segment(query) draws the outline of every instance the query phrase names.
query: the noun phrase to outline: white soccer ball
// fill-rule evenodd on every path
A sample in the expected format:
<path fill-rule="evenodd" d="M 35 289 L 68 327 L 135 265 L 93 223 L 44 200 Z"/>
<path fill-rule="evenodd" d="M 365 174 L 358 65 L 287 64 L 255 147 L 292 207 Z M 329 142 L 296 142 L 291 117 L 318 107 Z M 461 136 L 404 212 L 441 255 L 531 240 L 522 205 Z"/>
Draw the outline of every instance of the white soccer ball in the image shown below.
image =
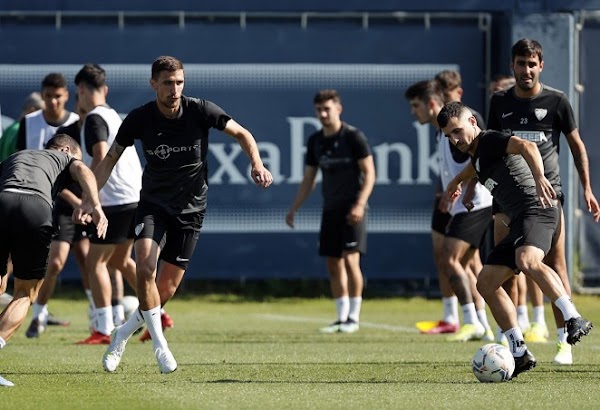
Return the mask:
<path fill-rule="evenodd" d="M 135 311 L 138 308 L 139 304 L 137 297 L 133 296 L 124 296 L 122 302 L 122 304 L 124 308 L 125 320 L 128 320 L 129 318 Z"/>
<path fill-rule="evenodd" d="M 509 381 L 511 378 L 515 368 L 515 364 L 514 359 L 509 349 L 499 344 L 494 343 L 490 343 L 479 348 L 476 352 L 472 360 L 472 369 L 475 376 L 480 382 L 487 383 L 493 383 Z"/>

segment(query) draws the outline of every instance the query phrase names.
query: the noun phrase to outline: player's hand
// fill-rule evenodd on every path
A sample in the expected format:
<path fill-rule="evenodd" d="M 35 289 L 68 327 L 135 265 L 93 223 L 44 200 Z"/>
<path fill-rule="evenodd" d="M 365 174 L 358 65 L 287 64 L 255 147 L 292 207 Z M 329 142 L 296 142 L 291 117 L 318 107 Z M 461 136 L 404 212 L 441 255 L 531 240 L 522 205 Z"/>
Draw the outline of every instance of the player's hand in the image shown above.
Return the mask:
<path fill-rule="evenodd" d="M 584 191 L 584 199 L 586 203 L 588 211 L 591 213 L 595 222 L 599 222 L 600 220 L 600 205 L 599 205 L 597 200 L 594 195 L 591 191 Z"/>
<path fill-rule="evenodd" d="M 355 203 L 350 210 L 347 215 L 347 220 L 350 225 L 355 225 L 361 222 L 364 216 L 365 210 L 365 205 L 361 204 Z"/>
<path fill-rule="evenodd" d="M 100 205 L 99 205 L 92 210 L 91 217 L 95 225 L 96 225 L 97 235 L 98 238 L 105 238 L 107 230 L 108 225 L 108 221 Z"/>
<path fill-rule="evenodd" d="M 443 213 L 449 213 L 451 209 L 458 197 L 454 197 L 450 195 L 446 192 L 445 191 L 443 195 L 440 199 L 438 206 L 438 210 Z"/>
<path fill-rule="evenodd" d="M 266 188 L 271 185 L 273 181 L 273 177 L 270 171 L 268 170 L 261 164 L 260 166 L 253 167 L 251 171 L 251 176 L 254 182 L 259 186 L 263 188 Z"/>
<path fill-rule="evenodd" d="M 458 183 L 456 183 L 453 179 L 448 185 L 444 194 L 450 197 L 455 200 L 462 194 L 462 182 Z"/>
<path fill-rule="evenodd" d="M 555 191 L 551 184 L 545 176 L 543 176 L 536 180 L 536 189 L 540 204 L 544 208 L 553 207 L 557 196 Z"/>
<path fill-rule="evenodd" d="M 286 225 L 293 229 L 294 227 L 294 221 L 295 211 L 291 210 L 288 210 L 288 211 L 285 218 Z"/>

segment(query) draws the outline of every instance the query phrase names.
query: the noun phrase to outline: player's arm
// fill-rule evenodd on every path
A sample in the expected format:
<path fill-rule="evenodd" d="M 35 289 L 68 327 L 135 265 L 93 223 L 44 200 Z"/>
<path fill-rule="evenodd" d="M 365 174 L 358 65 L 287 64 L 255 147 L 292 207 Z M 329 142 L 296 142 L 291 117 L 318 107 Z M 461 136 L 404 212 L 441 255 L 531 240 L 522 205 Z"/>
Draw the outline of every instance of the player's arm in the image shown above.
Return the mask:
<path fill-rule="evenodd" d="M 536 188 L 540 202 L 542 207 L 553 206 L 553 201 L 556 197 L 556 193 L 551 184 L 544 175 L 544 171 L 543 160 L 536 143 L 519 138 L 515 136 L 511 136 L 508 141 L 506 151 L 507 154 L 512 154 L 521 155 L 527 163 L 530 169 L 536 184 Z"/>
<path fill-rule="evenodd" d="M 314 188 L 318 169 L 319 168 L 315 166 L 307 165 L 305 167 L 303 179 L 299 186 L 296 196 L 293 202 L 286 215 L 286 224 L 293 229 L 294 225 L 294 218 L 295 214 L 304 202 L 310 195 Z"/>
<path fill-rule="evenodd" d="M 355 224 L 360 222 L 363 218 L 366 205 L 369 198 L 373 190 L 375 182 L 375 170 L 373 156 L 371 155 L 358 160 L 358 165 L 363 175 L 363 181 L 356 201 L 350 210 L 348 218 L 350 224 Z"/>
<path fill-rule="evenodd" d="M 86 199 L 83 204 L 75 210 L 73 218 L 80 223 L 89 223 L 88 217 L 89 215 L 96 226 L 98 237 L 104 238 L 108 223 L 107 219 L 101 207 L 98 195 L 98 188 L 95 177 L 91 170 L 81 161 L 75 160 L 70 164 L 69 169 L 72 178 L 80 184 Z"/>
<path fill-rule="evenodd" d="M 94 174 L 96 178 L 98 189 L 102 188 L 108 179 L 112 170 L 126 148 L 120 145 L 115 138 L 115 140 L 112 145 L 108 150 L 106 154 L 103 158 L 97 165 L 94 169 Z"/>
<path fill-rule="evenodd" d="M 255 139 L 249 131 L 232 119 L 229 119 L 223 131 L 235 139 L 239 144 L 249 158 L 251 163 L 251 176 L 255 183 L 259 186 L 266 188 L 273 182 L 272 174 L 264 166 Z"/>
<path fill-rule="evenodd" d="M 81 203 L 81 198 L 77 197 L 73 192 L 68 189 L 63 189 L 58 195 L 64 200 L 67 202 L 74 208 L 80 205 Z"/>
<path fill-rule="evenodd" d="M 476 171 L 471 162 L 469 162 L 449 183 L 446 188 L 445 194 L 450 200 L 450 198 L 454 200 L 460 196 L 462 191 L 462 185 L 465 181 L 469 181 L 477 176 Z"/>
<path fill-rule="evenodd" d="M 577 128 L 574 129 L 574 130 L 566 134 L 567 141 L 569 145 L 583 190 L 584 197 L 588 211 L 591 212 L 596 222 L 600 221 L 600 207 L 597 200 L 594 195 L 592 190 L 590 176 L 589 165 L 589 161 L 586 148 L 581 138 Z"/>

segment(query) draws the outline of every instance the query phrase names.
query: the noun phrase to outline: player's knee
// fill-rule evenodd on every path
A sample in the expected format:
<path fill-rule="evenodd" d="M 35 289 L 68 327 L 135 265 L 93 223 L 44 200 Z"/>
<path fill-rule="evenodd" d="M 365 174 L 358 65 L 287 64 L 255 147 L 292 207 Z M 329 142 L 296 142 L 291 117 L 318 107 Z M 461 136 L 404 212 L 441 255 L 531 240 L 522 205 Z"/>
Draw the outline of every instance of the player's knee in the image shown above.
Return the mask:
<path fill-rule="evenodd" d="M 154 278 L 156 267 L 154 264 L 145 262 L 141 261 L 143 262 L 138 262 L 136 268 L 136 275 L 139 281 L 140 280 L 149 280 Z"/>
<path fill-rule="evenodd" d="M 53 258 L 49 260 L 47 269 L 46 271 L 46 275 L 53 276 L 58 276 L 61 271 L 63 270 L 65 263 L 65 261 L 63 261 L 59 258 Z"/>

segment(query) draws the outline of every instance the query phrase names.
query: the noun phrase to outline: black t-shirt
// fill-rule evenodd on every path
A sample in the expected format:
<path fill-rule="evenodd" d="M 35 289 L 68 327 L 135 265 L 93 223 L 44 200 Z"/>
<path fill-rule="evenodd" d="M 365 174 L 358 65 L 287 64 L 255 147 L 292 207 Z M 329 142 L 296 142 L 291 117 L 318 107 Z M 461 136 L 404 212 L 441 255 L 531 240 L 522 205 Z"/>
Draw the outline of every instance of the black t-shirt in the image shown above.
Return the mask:
<path fill-rule="evenodd" d="M 34 192 L 43 198 L 52 208 L 54 198 L 64 187 L 73 182 L 69 169 L 70 164 L 76 159 L 67 154 L 57 150 L 22 150 L 12 155 L 4 161 L 0 163 L 1 172 L 0 177 L 0 191 L 7 188 L 22 189 Z"/>
<path fill-rule="evenodd" d="M 543 158 L 545 175 L 560 197 L 562 194 L 559 164 L 559 145 L 561 132 L 566 135 L 577 128 L 572 108 L 564 93 L 542 84 L 542 91 L 532 98 L 520 98 L 515 95 L 514 88 L 498 92 L 492 96 L 488 121 L 488 129 L 501 130 L 509 132 L 521 138 L 536 142 Z"/>
<path fill-rule="evenodd" d="M 308 140 L 307 145 L 306 165 L 320 167 L 323 176 L 322 191 L 324 201 L 323 209 L 327 210 L 348 208 L 356 201 L 362 182 L 362 174 L 357 161 L 367 157 L 372 154 L 366 138 L 360 130 L 347 124 L 343 123 L 342 127 L 336 135 L 325 137 L 322 130 L 311 135 Z"/>
<path fill-rule="evenodd" d="M 109 128 L 107 123 L 101 115 L 96 113 L 93 113 L 86 116 L 84 127 L 85 145 L 87 154 L 93 157 L 93 146 L 99 142 L 107 142 L 109 137 Z"/>
<path fill-rule="evenodd" d="M 206 156 L 207 158 L 209 128 L 215 128 L 222 131 L 231 117 L 225 113 L 223 109 L 210 101 L 182 96 L 179 116 L 170 120 L 160 113 L 154 100 L 132 111 L 124 120 L 116 137 L 116 142 L 122 146 L 132 146 L 135 138 L 140 140 L 147 163 L 145 167 L 142 180 L 141 201 L 147 201 L 162 207 L 172 214 L 196 212 L 205 209 L 208 189 Z"/>
<path fill-rule="evenodd" d="M 513 219 L 526 210 L 539 205 L 535 182 L 528 164 L 521 155 L 506 154 L 507 144 L 512 134 L 490 130 L 481 132 L 478 136 L 478 145 L 471 161 L 477 173 L 479 181 L 488 189 L 506 214 Z"/>
<path fill-rule="evenodd" d="M 56 134 L 65 134 L 70 136 L 74 139 L 80 144 L 81 138 L 79 125 L 78 121 L 67 126 L 62 126 L 57 129 Z M 66 214 L 70 213 L 74 210 L 70 203 L 60 197 L 60 194 L 55 198 L 54 209 L 54 213 Z M 65 187 L 67 189 L 74 193 L 77 197 L 81 198 L 82 194 L 82 189 L 78 182 L 72 181 L 74 182 Z"/>

